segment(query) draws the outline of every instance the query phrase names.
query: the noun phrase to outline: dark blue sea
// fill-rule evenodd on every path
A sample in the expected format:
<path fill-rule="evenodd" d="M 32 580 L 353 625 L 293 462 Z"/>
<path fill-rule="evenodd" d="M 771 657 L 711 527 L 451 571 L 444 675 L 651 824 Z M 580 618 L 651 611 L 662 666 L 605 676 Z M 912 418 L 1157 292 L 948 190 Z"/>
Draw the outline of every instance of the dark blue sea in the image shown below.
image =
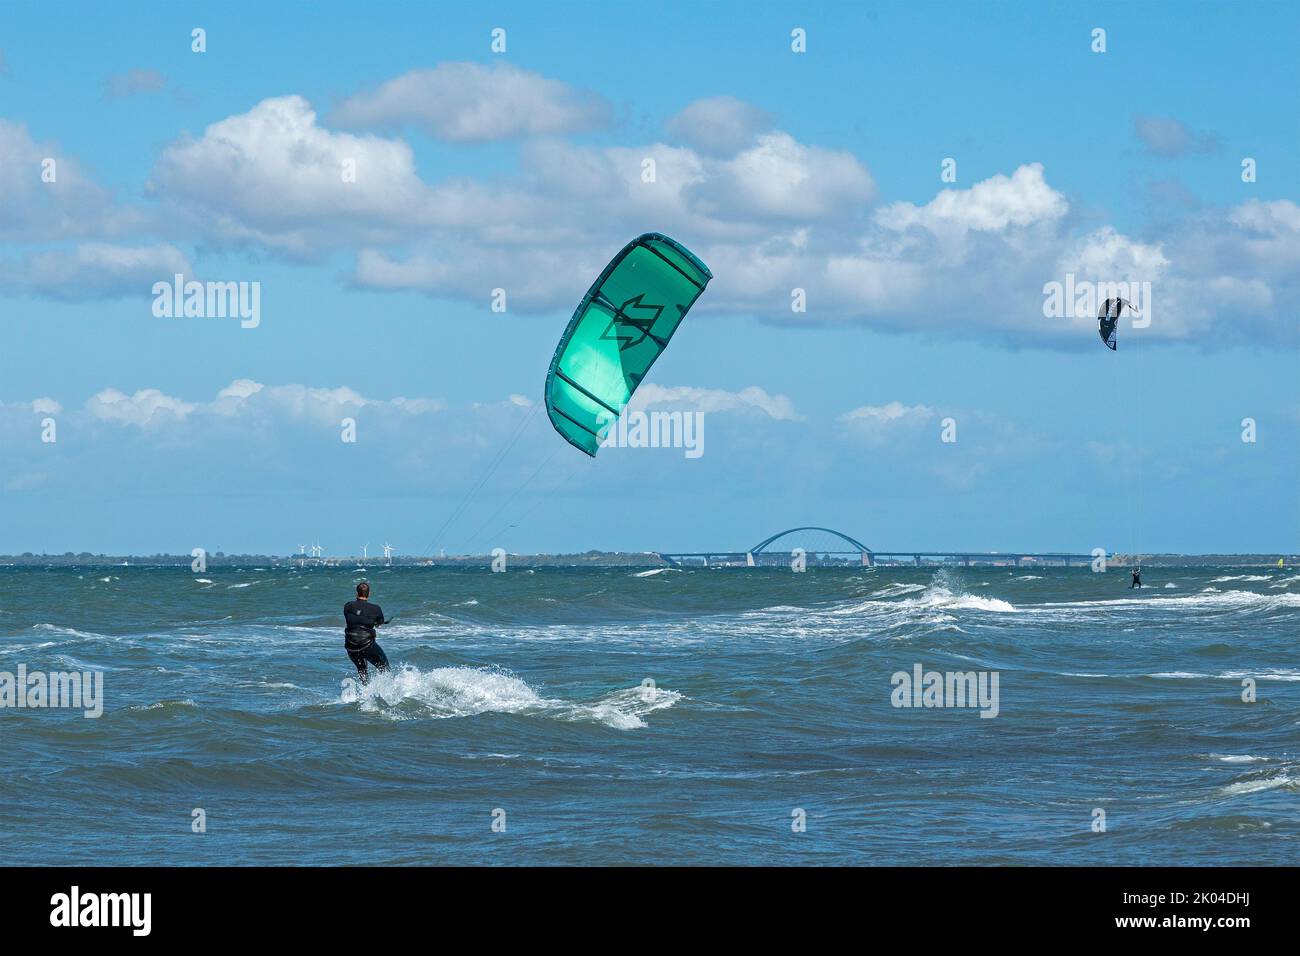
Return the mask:
<path fill-rule="evenodd" d="M 1124 571 L 1096 574 L 1085 568 L 729 569 L 513 569 L 506 571 L 370 566 L 190 570 L 141 567 L 0 568 L 0 673 L 101 672 L 102 715 L 51 707 L 0 708 L 0 842 L 6 864 L 687 864 L 1016 865 L 1294 864 L 1300 856 L 1300 576 L 1289 568 L 1147 568 L 1145 590 L 1131 591 Z M 359 688 L 343 649 L 340 608 L 363 576 L 394 623 L 380 632 L 394 670 Z M 895 675 L 982 676 L 997 705 L 940 693 L 934 706 L 900 707 Z"/>

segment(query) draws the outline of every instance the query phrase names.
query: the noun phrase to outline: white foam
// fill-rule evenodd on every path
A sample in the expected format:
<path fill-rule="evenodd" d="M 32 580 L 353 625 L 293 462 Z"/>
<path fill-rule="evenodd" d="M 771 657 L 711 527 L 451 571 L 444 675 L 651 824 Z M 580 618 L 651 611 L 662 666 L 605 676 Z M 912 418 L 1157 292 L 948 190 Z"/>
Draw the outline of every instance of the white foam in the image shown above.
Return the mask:
<path fill-rule="evenodd" d="M 594 719 L 615 729 L 625 730 L 641 728 L 648 726 L 643 718 L 653 712 L 671 707 L 682 697 L 681 693 L 656 687 L 640 686 L 616 691 L 590 705 L 569 705 L 569 719 L 578 720 Z"/>
<path fill-rule="evenodd" d="M 373 713 L 409 700 L 427 705 L 437 717 L 469 716 L 487 712 L 516 712 L 542 706 L 542 700 L 525 682 L 503 672 L 484 669 L 460 668 L 438 668 L 424 672 L 408 664 L 398 669 L 372 675 L 368 683 L 360 686 L 350 683 L 344 687 L 341 698 L 344 703 L 359 703 L 362 710 Z"/>
<path fill-rule="evenodd" d="M 161 709 L 168 706 L 187 707 L 193 707 L 197 706 L 194 700 L 187 698 L 180 699 L 166 700 L 144 705 L 139 704 L 131 705 L 126 708 L 127 711 L 147 711 Z"/>
<path fill-rule="evenodd" d="M 1295 783 L 1294 779 L 1284 773 L 1273 776 L 1233 783 L 1222 788 L 1223 793 L 1236 795 L 1247 794 L 1282 788 L 1291 788 Z"/>
<path fill-rule="evenodd" d="M 1016 613 L 1018 609 L 1014 605 L 1000 599 L 962 593 L 954 593 L 941 586 L 932 586 L 921 597 L 900 603 L 907 605 L 925 608 L 965 609 L 1001 613 Z"/>
<path fill-rule="evenodd" d="M 1144 675 L 1150 678 L 1163 679 L 1201 679 L 1232 680 L 1237 681 L 1247 679 L 1292 682 L 1300 682 L 1300 670 L 1290 669 L 1281 669 L 1271 672 L 1252 672 L 1237 670 L 1216 674 L 1212 674 L 1178 671 L 1153 673 Z"/>
<path fill-rule="evenodd" d="M 577 703 L 542 697 L 523 680 L 500 669 L 453 667 L 423 671 L 410 665 L 404 665 L 398 669 L 372 675 L 368 684 L 358 685 L 349 680 L 341 692 L 340 703 L 357 703 L 362 711 L 382 714 L 393 719 L 408 719 L 415 715 L 439 718 L 466 717 L 488 713 L 533 714 L 567 720 L 596 722 L 615 729 L 625 730 L 646 727 L 643 717 L 654 711 L 670 707 L 682 697 L 679 693 L 659 688 L 637 687 L 617 691 L 591 704 Z M 423 712 L 412 716 L 412 709 Z"/>
<path fill-rule="evenodd" d="M 1211 579 L 1211 583 L 1221 583 L 1233 581 L 1260 582 L 1271 580 L 1272 575 L 1230 575 Z"/>
<path fill-rule="evenodd" d="M 877 597 L 894 596 L 909 593 L 913 593 L 926 590 L 926 586 L 921 584 L 896 582 L 890 584 L 883 588 L 872 593 L 872 596 Z"/>
<path fill-rule="evenodd" d="M 655 576 L 667 572 L 675 572 L 680 573 L 681 569 L 673 568 L 657 568 L 635 573 L 632 576 L 640 578 Z"/>
<path fill-rule="evenodd" d="M 1001 613 L 1016 613 L 1018 609 L 1008 602 L 1000 599 L 970 594 L 966 593 L 959 580 L 954 581 L 953 576 L 944 568 L 936 573 L 929 588 L 918 598 L 902 603 L 929 608 L 957 609 Z"/>
<path fill-rule="evenodd" d="M 78 638 L 87 639 L 107 639 L 105 635 L 91 632 L 86 632 L 74 629 L 46 623 L 41 623 L 33 626 L 33 630 L 51 631 L 56 633 Z"/>
<path fill-rule="evenodd" d="M 1212 588 L 1207 588 L 1194 594 L 1175 596 L 1162 596 L 1122 598 L 1108 600 L 1069 602 L 1051 602 L 1033 606 L 1035 610 L 1094 607 L 1099 608 L 1144 607 L 1149 609 L 1153 606 L 1200 608 L 1235 608 L 1269 610 L 1288 607 L 1300 607 L 1300 594 L 1294 593 L 1269 594 L 1251 591 L 1235 590 L 1222 591 Z"/>
<path fill-rule="evenodd" d="M 1227 763 L 1244 763 L 1261 762 L 1271 759 L 1267 757 L 1248 755 L 1235 755 L 1207 754 L 1209 758 L 1218 760 Z"/>
<path fill-rule="evenodd" d="M 52 641 L 30 645 L 16 645 L 0 646 L 0 655 L 14 654 L 34 651 L 56 646 L 58 642 Z"/>
<path fill-rule="evenodd" d="M 968 594 L 943 571 L 939 571 L 929 586 L 914 584 L 892 584 L 874 593 L 873 597 L 894 597 L 905 593 L 924 592 L 917 597 L 896 601 L 871 599 L 831 610 L 832 615 L 854 615 L 873 612 L 892 615 L 921 613 L 927 615 L 924 622 L 932 624 L 946 624 L 956 620 L 948 612 L 966 610 L 996 613 L 1017 613 L 1019 609 L 1008 602 L 997 598 Z"/>

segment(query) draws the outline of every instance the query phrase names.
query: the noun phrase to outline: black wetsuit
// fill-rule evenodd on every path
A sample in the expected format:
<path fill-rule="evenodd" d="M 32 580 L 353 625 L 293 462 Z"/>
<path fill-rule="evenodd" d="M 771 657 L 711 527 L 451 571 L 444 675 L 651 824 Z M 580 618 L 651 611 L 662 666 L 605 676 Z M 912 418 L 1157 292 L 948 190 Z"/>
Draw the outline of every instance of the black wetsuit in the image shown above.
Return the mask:
<path fill-rule="evenodd" d="M 368 680 L 367 662 L 374 665 L 378 671 L 382 672 L 388 669 L 389 663 L 384 652 L 377 642 L 375 627 L 386 623 L 382 610 L 379 606 L 368 601 L 354 600 L 344 606 L 345 623 L 345 647 L 349 657 L 356 667 L 363 683 Z"/>
<path fill-rule="evenodd" d="M 1141 582 L 1141 572 L 1136 570 L 1132 572 L 1132 582 L 1129 589 L 1138 588 L 1142 588 L 1143 586 Z"/>

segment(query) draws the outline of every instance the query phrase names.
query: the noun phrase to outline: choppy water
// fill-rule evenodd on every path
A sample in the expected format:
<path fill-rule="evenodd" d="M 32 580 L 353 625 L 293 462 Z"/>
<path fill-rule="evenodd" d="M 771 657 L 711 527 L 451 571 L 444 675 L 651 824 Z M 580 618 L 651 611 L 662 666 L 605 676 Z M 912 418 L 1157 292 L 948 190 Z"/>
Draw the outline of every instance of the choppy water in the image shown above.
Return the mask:
<path fill-rule="evenodd" d="M 342 648 L 340 608 L 363 573 L 349 569 L 177 570 L 117 567 L 0 571 L 0 671 L 102 670 L 106 702 L 98 720 L 64 710 L 0 710 L 0 843 L 8 864 L 837 863 L 862 864 L 1293 864 L 1300 855 L 1300 575 L 1293 570 L 1149 569 L 1145 591 L 1127 591 L 1127 575 L 1074 569 L 689 570 L 648 573 L 622 569 L 490 572 L 370 567 L 375 598 L 396 621 L 380 639 L 398 670 L 356 693 Z M 999 716 L 986 720 L 974 709 L 893 707 L 891 674 L 923 670 L 998 672 Z M 205 810 L 207 833 L 191 833 L 193 809 Z M 1257 702 L 1242 702 L 1243 679 L 1257 681 Z M 1106 833 L 1093 832 L 1095 809 L 1106 811 Z M 504 810 L 505 832 L 492 832 L 494 810 Z M 797 809 L 806 813 L 806 832 L 791 829 Z"/>

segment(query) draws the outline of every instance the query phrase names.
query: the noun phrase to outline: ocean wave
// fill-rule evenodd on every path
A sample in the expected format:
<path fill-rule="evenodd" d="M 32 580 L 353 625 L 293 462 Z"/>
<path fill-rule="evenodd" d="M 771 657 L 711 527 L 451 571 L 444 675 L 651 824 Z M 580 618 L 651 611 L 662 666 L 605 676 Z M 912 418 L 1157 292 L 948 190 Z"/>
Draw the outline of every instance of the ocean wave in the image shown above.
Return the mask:
<path fill-rule="evenodd" d="M 657 568 L 635 573 L 631 576 L 641 578 L 650 577 L 669 572 L 681 573 L 681 569 L 675 568 Z"/>
<path fill-rule="evenodd" d="M 523 680 L 503 670 L 488 668 L 444 667 L 425 671 L 408 664 L 398 669 L 375 675 L 364 686 L 349 682 L 342 690 L 339 703 L 357 704 L 362 712 L 377 713 L 393 719 L 468 717 L 491 713 L 538 715 L 565 720 L 595 722 L 621 731 L 646 727 L 645 715 L 672 706 L 682 697 L 679 693 L 655 687 L 636 687 L 617 691 L 589 705 L 542 697 Z"/>
<path fill-rule="evenodd" d="M 919 616 L 919 623 L 932 624 L 947 624 L 955 620 L 949 612 L 967 610 L 996 613 L 1016 613 L 1019 609 L 1003 599 L 967 593 L 945 570 L 940 570 L 928 585 L 909 583 L 893 583 L 873 593 L 872 598 L 840 607 L 829 612 L 833 615 L 858 615 L 866 613 L 905 614 L 910 618 Z M 902 600 L 886 600 L 905 594 L 914 594 L 919 591 L 919 596 Z"/>
<path fill-rule="evenodd" d="M 1282 789 L 1293 790 L 1300 789 L 1299 782 L 1288 773 L 1284 772 L 1266 776 L 1252 778 L 1231 783 L 1221 788 L 1221 792 L 1228 795 L 1240 795 L 1256 793 L 1276 789 Z"/>
<path fill-rule="evenodd" d="M 75 629 L 47 623 L 40 623 L 33 626 L 33 630 L 47 631 L 72 637 L 83 639 L 96 639 L 103 640 L 110 639 L 105 635 L 93 632 L 86 632 Z"/>
<path fill-rule="evenodd" d="M 913 593 L 926 590 L 926 585 L 915 583 L 908 583 L 896 582 L 890 584 L 883 588 L 871 593 L 873 597 L 884 597 L 895 596 L 908 593 Z"/>
<path fill-rule="evenodd" d="M 561 705 L 558 709 L 561 715 L 573 720 L 586 720 L 593 719 L 614 729 L 627 730 L 648 727 L 644 719 L 650 713 L 671 707 L 683 697 L 680 693 L 655 687 L 639 686 L 616 691 L 590 705 Z"/>
<path fill-rule="evenodd" d="M 1194 594 L 1174 596 L 1155 595 L 1148 597 L 1138 597 L 1060 602 L 1049 602 L 1032 606 L 1036 610 L 1071 609 L 1084 608 L 1161 607 L 1212 608 L 1259 610 L 1269 610 L 1285 608 L 1300 607 L 1300 594 L 1291 593 L 1273 594 L 1240 590 L 1221 591 L 1217 589 L 1208 588 Z"/>
<path fill-rule="evenodd" d="M 1267 757 L 1248 755 L 1227 755 L 1210 753 L 1200 756 L 1226 763 L 1247 763 L 1268 761 L 1272 758 Z"/>
<path fill-rule="evenodd" d="M 56 646 L 60 642 L 54 641 L 49 641 L 32 645 L 18 645 L 0 646 L 0 655 L 5 655 L 32 652 Z"/>
<path fill-rule="evenodd" d="M 137 704 L 126 707 L 125 711 L 142 712 L 164 710 L 170 711 L 175 710 L 193 708 L 197 706 L 194 700 L 187 698 L 158 701 L 147 704 Z"/>
<path fill-rule="evenodd" d="M 259 680 L 261 681 L 248 681 L 240 682 L 237 686 L 248 688 L 255 687 L 264 687 L 274 689 L 307 690 L 304 688 L 291 682 Z"/>
<path fill-rule="evenodd" d="M 1242 680 L 1247 679 L 1292 682 L 1300 681 L 1300 670 L 1290 669 L 1277 669 L 1266 672 L 1254 672 L 1238 670 L 1215 674 L 1180 671 L 1150 673 L 1142 676 L 1155 679 L 1204 679 L 1227 680 Z"/>
<path fill-rule="evenodd" d="M 902 602 L 903 605 L 929 609 L 933 608 L 983 611 L 997 613 L 1015 613 L 1019 610 L 1010 603 L 1001 599 L 968 593 L 957 579 L 945 568 L 935 574 L 928 589 L 920 597 Z"/>
<path fill-rule="evenodd" d="M 922 596 L 898 603 L 904 606 L 929 609 L 934 608 L 974 610 L 999 613 L 1015 613 L 1019 610 L 1008 602 L 997 598 L 987 597 L 960 592 L 953 592 L 942 586 L 931 586 Z"/>
<path fill-rule="evenodd" d="M 1222 583 L 1234 581 L 1259 582 L 1268 581 L 1272 579 L 1272 575 L 1229 575 L 1211 579 L 1211 583 Z"/>

